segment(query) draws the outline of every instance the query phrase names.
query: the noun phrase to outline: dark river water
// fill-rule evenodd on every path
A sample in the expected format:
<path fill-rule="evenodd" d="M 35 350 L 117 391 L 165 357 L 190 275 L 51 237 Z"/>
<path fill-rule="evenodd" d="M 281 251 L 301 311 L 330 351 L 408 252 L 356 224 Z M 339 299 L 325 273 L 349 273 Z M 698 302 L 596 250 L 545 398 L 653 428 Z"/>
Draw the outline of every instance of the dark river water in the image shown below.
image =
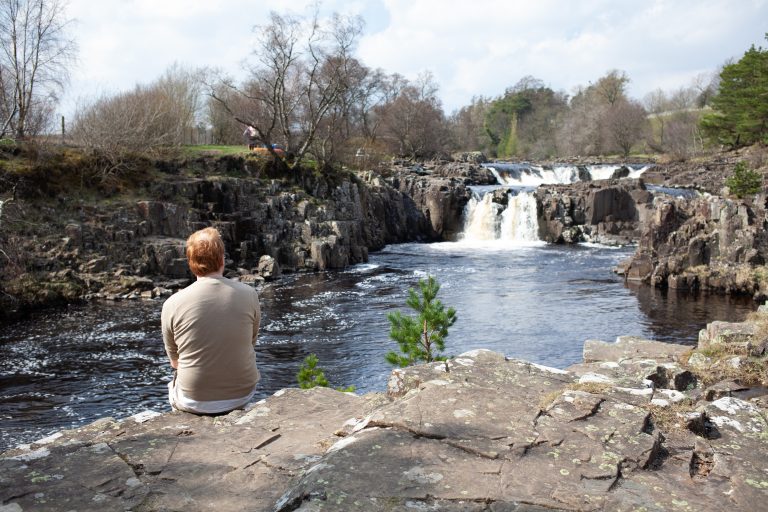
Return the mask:
<path fill-rule="evenodd" d="M 316 353 L 332 385 L 355 385 L 358 392 L 384 391 L 390 369 L 383 356 L 397 345 L 388 338 L 387 312 L 404 308 L 407 290 L 428 274 L 436 277 L 442 286 L 439 299 L 456 309 L 458 318 L 447 339 L 447 353 L 455 355 L 476 348 L 488 348 L 514 357 L 561 368 L 580 361 L 583 342 L 588 339 L 612 341 L 621 334 L 694 345 L 699 330 L 712 320 L 741 320 L 757 306 L 749 299 L 667 293 L 645 287 L 629 287 L 610 269 L 633 251 L 590 246 L 565 247 L 536 244 L 528 246 L 444 243 L 427 245 L 408 244 L 392 246 L 371 256 L 370 262 L 344 271 L 285 276 L 262 291 L 262 324 L 257 356 L 262 376 L 257 400 L 285 387 L 296 386 L 296 372 L 305 355 Z M 0 328 L 0 420 L 2 424 L 0 450 L 106 416 L 122 418 L 148 409 L 167 412 L 166 383 L 171 377 L 159 330 L 161 301 L 92 304 L 36 314 L 26 320 Z"/>

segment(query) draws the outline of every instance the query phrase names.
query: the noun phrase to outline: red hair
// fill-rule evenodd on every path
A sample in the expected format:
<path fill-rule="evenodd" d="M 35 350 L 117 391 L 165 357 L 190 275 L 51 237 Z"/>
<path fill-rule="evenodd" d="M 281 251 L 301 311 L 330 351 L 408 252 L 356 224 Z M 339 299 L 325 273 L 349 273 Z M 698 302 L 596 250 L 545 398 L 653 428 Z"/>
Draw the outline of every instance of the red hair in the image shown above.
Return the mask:
<path fill-rule="evenodd" d="M 209 227 L 195 232 L 187 239 L 186 246 L 186 253 L 190 270 L 197 276 L 204 276 L 218 271 L 221 267 L 224 255 L 224 245 L 220 234 L 215 228 Z"/>

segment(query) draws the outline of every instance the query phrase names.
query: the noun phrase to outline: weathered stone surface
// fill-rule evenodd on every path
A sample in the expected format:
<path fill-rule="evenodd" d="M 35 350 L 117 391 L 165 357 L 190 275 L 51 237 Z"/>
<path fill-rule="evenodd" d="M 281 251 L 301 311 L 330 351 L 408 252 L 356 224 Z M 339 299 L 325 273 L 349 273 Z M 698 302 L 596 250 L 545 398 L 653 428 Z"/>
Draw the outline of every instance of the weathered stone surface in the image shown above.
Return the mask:
<path fill-rule="evenodd" d="M 748 322 L 731 322 L 715 321 L 708 324 L 706 328 L 700 331 L 698 343 L 699 348 L 704 348 L 713 345 L 719 345 L 737 343 L 749 343 L 753 338 L 755 334 L 755 324 Z"/>
<path fill-rule="evenodd" d="M 202 417 L 181 413 L 139 415 L 122 421 L 108 419 L 7 452 L 0 457 L 0 502 L 4 510 L 300 510 L 367 511 L 402 510 L 493 511 L 760 510 L 768 496 L 768 431 L 766 401 L 726 397 L 690 406 L 693 395 L 661 387 L 661 380 L 646 389 L 641 368 L 674 365 L 681 352 L 634 338 L 623 338 L 612 347 L 590 341 L 590 359 L 572 371 L 551 369 L 478 349 L 447 361 L 394 371 L 387 394 L 357 396 L 326 389 L 284 390 L 243 410 L 217 417 Z M 682 428 L 665 426 L 653 413 L 664 408 L 684 419 Z"/>
<path fill-rule="evenodd" d="M 474 175 L 481 179 L 488 171 L 476 164 L 451 162 L 433 166 L 446 172 L 441 176 L 421 166 L 416 170 L 397 167 L 388 171 L 386 178 L 372 171 L 356 173 L 342 171 L 326 174 L 305 170 L 252 172 L 246 159 L 225 159 L 220 162 L 192 162 L 187 164 L 204 167 L 198 178 L 180 178 L 176 173 L 192 174 L 190 169 L 168 169 L 172 176 L 167 181 L 161 179 L 133 192 L 142 199 L 124 199 L 67 209 L 59 203 L 61 223 L 53 222 L 38 234 L 20 236 L 19 252 L 27 255 L 27 275 L 16 282 L 2 283 L 0 319 L 11 313 L 86 296 L 118 299 L 142 293 L 131 289 L 101 291 L 110 282 L 94 276 L 120 269 L 127 274 L 151 277 L 158 285 L 169 279 L 193 279 L 185 262 L 184 239 L 195 230 L 212 225 L 221 231 L 226 246 L 228 271 L 240 268 L 257 269 L 264 256 L 276 263 L 257 270 L 265 278 L 288 272 L 334 269 L 367 261 L 369 252 L 393 243 L 455 239 L 460 230 L 463 208 L 471 195 L 466 185 Z M 43 282 L 52 280 L 57 272 L 74 269 L 75 273 L 53 292 Z M 243 177 L 208 177 L 207 172 L 233 172 Z"/>
<path fill-rule="evenodd" d="M 683 355 L 690 351 L 690 348 L 673 344 L 653 341 L 631 336 L 620 336 L 615 343 L 608 343 L 597 340 L 586 340 L 583 349 L 583 359 L 585 363 L 598 362 L 621 362 L 629 360 L 649 359 L 659 362 L 676 362 Z"/>
<path fill-rule="evenodd" d="M 539 237 L 543 240 L 556 243 L 575 243 L 588 240 L 611 244 L 626 243 L 639 238 L 642 228 L 652 209 L 652 196 L 646 189 L 642 180 L 632 180 L 626 179 L 595 182 L 578 182 L 568 185 L 548 185 L 539 187 L 536 191 L 539 231 Z"/>
<path fill-rule="evenodd" d="M 7 453 L 0 461 L 0 502 L 17 504 L 23 510 L 257 510 L 270 510 L 289 481 L 319 459 L 335 439 L 333 432 L 338 426 L 365 413 L 367 399 L 325 389 L 309 391 L 287 390 L 253 406 L 247 411 L 237 411 L 221 417 L 201 417 L 183 413 L 170 413 L 143 420 L 130 418 L 121 422 L 105 420 L 85 428 L 67 432 L 49 443 Z"/>
<path fill-rule="evenodd" d="M 653 204 L 654 210 L 643 226 L 637 251 L 623 269 L 627 278 L 637 280 L 654 286 L 678 289 L 707 290 L 723 293 L 740 293 L 763 297 L 768 293 L 768 283 L 759 268 L 768 260 L 768 238 L 764 227 L 766 220 L 765 197 L 761 195 L 755 200 L 734 200 L 716 196 L 706 196 L 690 199 L 656 197 Z"/>

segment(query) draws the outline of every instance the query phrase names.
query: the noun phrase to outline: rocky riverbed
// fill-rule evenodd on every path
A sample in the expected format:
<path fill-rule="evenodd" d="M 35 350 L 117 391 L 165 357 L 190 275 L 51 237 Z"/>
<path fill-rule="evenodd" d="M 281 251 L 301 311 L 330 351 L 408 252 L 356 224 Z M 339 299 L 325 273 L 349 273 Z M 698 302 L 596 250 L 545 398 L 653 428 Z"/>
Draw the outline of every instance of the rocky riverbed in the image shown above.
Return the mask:
<path fill-rule="evenodd" d="M 583 362 L 565 370 L 544 367 L 483 350 L 466 353 L 451 360 L 392 371 L 387 392 L 359 396 L 327 389 L 285 389 L 243 410 L 216 417 L 201 417 L 179 412 L 141 414 L 122 420 L 107 418 L 80 429 L 67 431 L 7 452 L 0 457 L 0 501 L 3 512 L 31 510 L 223 510 L 474 510 L 478 511 L 703 510 L 762 511 L 768 494 L 768 407 L 766 337 L 768 317 L 741 324 L 712 323 L 701 333 L 698 349 L 625 337 L 613 343 L 586 341 Z"/>

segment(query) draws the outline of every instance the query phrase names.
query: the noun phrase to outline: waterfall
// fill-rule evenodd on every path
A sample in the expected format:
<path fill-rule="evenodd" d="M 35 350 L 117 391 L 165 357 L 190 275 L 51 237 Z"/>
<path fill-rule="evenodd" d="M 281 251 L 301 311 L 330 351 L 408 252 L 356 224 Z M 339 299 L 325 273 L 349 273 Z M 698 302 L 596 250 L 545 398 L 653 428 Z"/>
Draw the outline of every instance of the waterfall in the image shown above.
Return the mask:
<path fill-rule="evenodd" d="M 536 200 L 532 191 L 518 190 L 508 190 L 505 195 L 495 192 L 487 192 L 483 194 L 475 191 L 465 209 L 465 223 L 461 241 L 466 243 L 477 242 L 488 243 L 497 241 L 505 245 L 529 244 L 538 241 L 538 226 Z M 506 199 L 506 205 L 501 203 Z"/>
<path fill-rule="evenodd" d="M 493 197 L 493 193 L 487 193 L 481 196 L 474 194 L 468 203 L 465 209 L 465 224 L 463 234 L 463 240 L 472 241 L 485 241 L 497 239 L 500 225 L 499 212 L 502 206 L 492 201 Z"/>
<path fill-rule="evenodd" d="M 516 195 L 508 194 L 508 207 L 502 212 L 501 233 L 500 239 L 518 242 L 534 242 L 539 240 L 538 234 L 537 206 L 535 197 L 532 192 L 521 192 Z"/>
<path fill-rule="evenodd" d="M 500 163 L 484 164 L 492 173 L 500 185 L 507 186 L 517 186 L 534 187 L 551 184 L 568 184 L 584 180 L 600 180 L 611 179 L 616 171 L 625 168 L 629 171 L 626 177 L 631 178 L 639 178 L 651 165 L 625 164 L 607 164 L 580 166 L 563 164 L 556 164 L 546 167 L 525 163 Z"/>
<path fill-rule="evenodd" d="M 612 178 L 617 170 L 625 168 L 621 173 L 630 178 L 639 178 L 650 166 L 626 164 L 622 165 L 596 165 L 582 166 L 559 164 L 544 167 L 527 163 L 495 163 L 484 165 L 497 180 L 498 187 L 473 187 L 473 196 L 467 204 L 464 213 L 464 229 L 459 241 L 466 244 L 492 245 L 501 247 L 539 243 L 536 199 L 532 190 L 541 185 L 552 184 L 568 184 L 584 180 L 599 180 Z"/>

